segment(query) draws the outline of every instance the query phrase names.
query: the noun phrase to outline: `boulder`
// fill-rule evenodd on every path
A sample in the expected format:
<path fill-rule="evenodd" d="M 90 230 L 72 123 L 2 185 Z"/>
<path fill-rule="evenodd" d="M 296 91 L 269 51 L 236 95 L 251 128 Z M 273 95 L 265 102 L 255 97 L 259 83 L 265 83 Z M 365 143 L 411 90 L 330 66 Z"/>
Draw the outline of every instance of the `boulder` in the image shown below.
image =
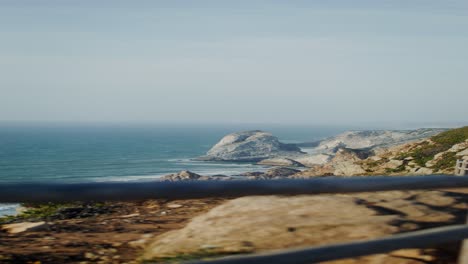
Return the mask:
<path fill-rule="evenodd" d="M 364 206 L 357 205 L 355 199 L 347 197 L 315 196 L 305 196 L 283 197 L 273 196 L 257 197 L 253 196 L 235 199 L 217 207 L 205 214 L 192 219 L 188 225 L 182 229 L 166 233 L 160 236 L 150 245 L 145 254 L 146 259 L 175 256 L 183 254 L 195 254 L 209 249 L 212 253 L 231 253 L 250 252 L 308 245 L 320 245 L 328 243 L 375 238 L 394 232 L 395 228 L 389 225 L 395 216 L 379 216 L 372 210 Z"/>
<path fill-rule="evenodd" d="M 334 168 L 330 165 L 317 165 L 315 166 L 310 167 L 312 168 L 297 173 L 288 177 L 288 178 L 295 179 L 301 179 L 314 178 L 319 177 L 334 176 Z"/>
<path fill-rule="evenodd" d="M 201 176 L 201 177 L 197 179 L 200 180 L 233 180 L 234 178 L 230 176 L 224 175 L 210 175 L 208 176 Z"/>
<path fill-rule="evenodd" d="M 404 164 L 404 161 L 402 160 L 391 160 L 387 162 L 388 163 L 383 164 L 383 168 L 390 169 L 396 169 Z"/>
<path fill-rule="evenodd" d="M 171 174 L 163 176 L 159 179 L 162 181 L 180 181 L 197 180 L 202 176 L 198 174 L 185 170 L 178 173 Z"/>
<path fill-rule="evenodd" d="M 198 158 L 198 160 L 227 161 L 242 161 L 255 162 L 276 157 L 285 157 L 303 154 L 298 147 L 292 144 L 286 144 L 282 143 L 275 137 L 271 134 L 263 131 L 255 130 L 253 131 L 247 131 L 230 134 L 224 137 L 208 151 L 206 155 Z"/>
<path fill-rule="evenodd" d="M 256 164 L 262 165 L 279 166 L 300 167 L 303 167 L 304 165 L 299 162 L 298 161 L 287 158 L 270 158 L 272 159 L 268 159 L 262 160 Z"/>
<path fill-rule="evenodd" d="M 446 151 L 450 152 L 459 152 L 465 150 L 467 150 L 468 148 L 468 140 L 466 141 L 464 141 L 464 142 L 453 145 L 449 150 Z"/>
<path fill-rule="evenodd" d="M 250 172 L 241 174 L 240 176 L 243 176 L 249 179 L 279 179 L 286 178 L 292 175 L 296 174 L 300 172 L 300 170 L 298 170 L 286 167 L 276 167 L 264 172 Z"/>
<path fill-rule="evenodd" d="M 201 181 L 208 180 L 233 180 L 234 178 L 230 176 L 218 174 L 216 175 L 204 175 L 204 176 L 185 170 L 178 173 L 171 174 L 163 176 L 158 180 L 165 181 L 188 181 L 197 180 Z"/>
<path fill-rule="evenodd" d="M 395 216 L 379 215 L 374 211 L 364 206 L 357 205 L 356 199 L 349 197 L 314 196 L 278 197 L 274 195 L 265 197 L 247 197 L 235 199 L 213 209 L 209 212 L 195 218 L 183 229 L 166 233 L 156 238 L 145 251 L 143 258 L 149 260 L 156 258 L 174 257 L 186 254 L 193 255 L 203 252 L 215 255 L 239 253 L 268 251 L 278 249 L 321 245 L 340 242 L 371 239 L 394 233 L 397 229 L 390 225 Z M 349 263 L 375 263 L 362 260 Z"/>
<path fill-rule="evenodd" d="M 300 170 L 284 167 L 275 167 L 277 168 L 273 168 L 265 172 L 264 174 L 272 178 L 279 177 L 287 177 L 289 176 L 297 173 L 301 171 Z"/>
<path fill-rule="evenodd" d="M 263 175 L 264 173 L 265 172 L 260 172 L 257 171 L 253 172 L 247 172 L 239 174 L 238 176 L 250 177 L 254 177 Z"/>
<path fill-rule="evenodd" d="M 346 149 L 340 149 L 332 160 L 330 165 L 333 167 L 333 175 L 340 176 L 352 176 L 365 174 L 366 172 L 361 165 L 357 163 L 357 162 L 367 158 L 369 155 L 367 151 L 350 149 L 344 148 Z"/>
<path fill-rule="evenodd" d="M 332 155 L 324 154 L 316 154 L 314 155 L 307 155 L 295 158 L 293 159 L 296 161 L 308 167 L 312 167 L 311 166 L 324 164 L 330 161 L 333 157 Z"/>
<path fill-rule="evenodd" d="M 338 163 L 334 165 L 334 168 L 333 175 L 340 176 L 351 176 L 362 175 L 366 173 L 366 171 L 360 165 L 352 163 L 353 162 L 341 162 L 343 163 Z"/>
<path fill-rule="evenodd" d="M 226 254 L 271 252 L 272 250 L 298 248 L 385 237 L 398 233 L 413 231 L 430 227 L 445 226 L 449 224 L 461 224 L 465 222 L 464 213 L 467 194 L 435 191 L 389 191 L 343 195 L 323 195 L 286 197 L 274 196 L 258 196 L 238 198 L 224 203 L 203 214 L 192 219 L 184 228 L 168 232 L 153 239 L 144 252 L 143 258 L 147 260 L 159 260 L 176 259 L 182 256 L 222 256 Z M 405 249 L 392 252 L 330 262 L 339 264 L 411 263 L 418 264 L 434 262 L 434 250 Z M 457 248 L 456 244 L 450 244 L 443 248 Z"/>
<path fill-rule="evenodd" d="M 463 156 L 461 157 L 465 156 L 468 156 L 468 148 L 464 150 L 457 153 L 456 156 Z"/>
<path fill-rule="evenodd" d="M 359 163 L 359 162 L 368 157 L 367 151 L 360 150 L 356 150 L 344 148 L 337 151 L 336 155 L 326 164 L 311 166 L 311 168 L 307 170 L 297 173 L 289 178 L 305 178 L 321 176 L 349 176 L 362 175 L 366 173 L 366 172 Z"/>

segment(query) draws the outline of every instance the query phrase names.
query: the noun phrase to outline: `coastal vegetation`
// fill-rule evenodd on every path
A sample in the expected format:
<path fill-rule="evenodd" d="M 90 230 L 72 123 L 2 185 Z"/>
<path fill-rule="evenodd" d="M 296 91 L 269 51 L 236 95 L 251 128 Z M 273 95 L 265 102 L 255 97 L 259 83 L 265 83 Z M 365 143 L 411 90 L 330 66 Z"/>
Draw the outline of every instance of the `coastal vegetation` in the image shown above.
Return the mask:
<path fill-rule="evenodd" d="M 419 140 L 402 144 L 390 146 L 376 146 L 366 149 L 369 155 L 365 156 L 360 153 L 361 149 L 357 149 L 341 147 L 335 152 L 334 156 L 329 162 L 312 167 L 294 176 L 297 178 L 304 178 L 328 175 L 344 176 L 365 175 L 427 175 L 436 173 L 441 174 L 453 174 L 456 160 L 468 155 L 468 126 L 447 130 L 441 132 Z M 336 145 L 341 144 L 336 140 L 330 140 Z M 354 142 L 355 145 L 360 142 Z"/>
<path fill-rule="evenodd" d="M 0 224 L 4 224 L 16 222 L 33 221 L 47 221 L 55 219 L 61 219 L 72 218 L 77 216 L 78 218 L 82 217 L 91 216 L 101 211 L 106 207 L 105 203 L 94 203 L 74 202 L 72 203 L 52 203 L 30 204 L 22 204 L 20 212 L 17 215 L 0 217 Z"/>
<path fill-rule="evenodd" d="M 399 160 L 403 160 L 412 157 L 414 162 L 421 167 L 425 167 L 427 163 L 435 158 L 437 154 L 442 153 L 437 159 L 436 163 L 429 166 L 436 171 L 440 171 L 445 169 L 454 168 L 456 161 L 456 153 L 458 149 L 454 149 L 454 151 L 448 151 L 455 145 L 460 144 L 468 140 L 468 126 L 465 127 L 449 130 L 436 135 L 422 142 L 409 151 L 400 153 L 398 157 Z"/>

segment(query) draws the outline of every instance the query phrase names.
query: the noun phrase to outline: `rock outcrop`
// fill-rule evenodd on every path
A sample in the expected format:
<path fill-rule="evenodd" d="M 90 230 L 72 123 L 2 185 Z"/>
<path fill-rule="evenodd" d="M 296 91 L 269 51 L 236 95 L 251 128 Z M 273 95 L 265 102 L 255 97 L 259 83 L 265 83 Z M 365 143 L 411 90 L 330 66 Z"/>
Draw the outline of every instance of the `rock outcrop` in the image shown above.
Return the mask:
<path fill-rule="evenodd" d="M 270 158 L 272 159 L 268 159 L 262 160 L 256 164 L 262 165 L 277 166 L 297 167 L 303 167 L 305 166 L 301 163 L 295 160 L 288 158 Z"/>
<path fill-rule="evenodd" d="M 333 175 L 338 176 L 347 176 L 362 175 L 366 173 L 366 172 L 358 162 L 368 157 L 368 152 L 360 150 L 356 150 L 343 148 L 338 150 L 336 154 L 328 163 L 321 165 L 314 166 L 309 169 L 298 173 L 290 178 L 304 178 L 320 176 L 329 176 Z"/>
<path fill-rule="evenodd" d="M 321 141 L 317 143 L 308 143 L 317 146 L 311 150 L 316 153 L 334 153 L 343 148 L 362 149 L 380 147 L 388 147 L 420 140 L 432 136 L 441 132 L 446 131 L 446 129 L 419 129 L 415 130 L 377 130 L 355 131 L 348 131 L 341 134 Z M 299 146 L 307 146 L 308 142 L 303 144 L 299 144 Z"/>
<path fill-rule="evenodd" d="M 256 180 L 261 179 L 283 179 L 295 174 L 300 173 L 300 170 L 298 170 L 286 167 L 275 167 L 271 169 L 270 169 L 265 172 L 249 172 L 239 175 L 248 179 Z"/>
<path fill-rule="evenodd" d="M 158 179 L 161 181 L 186 181 L 201 180 L 199 181 L 208 180 L 231 180 L 235 178 L 225 175 L 203 175 L 203 176 L 190 171 L 185 170 L 178 173 L 171 174 L 163 176 Z"/>
<path fill-rule="evenodd" d="M 323 196 L 303 196 L 287 197 L 268 196 L 264 197 L 248 197 L 235 199 L 213 209 L 209 212 L 193 219 L 185 228 L 162 235 L 146 251 L 145 258 L 150 259 L 154 257 L 167 257 L 184 254 L 193 254 L 205 249 L 218 253 L 233 253 L 250 252 L 306 245 L 316 245 L 333 242 L 375 238 L 396 230 L 387 223 L 394 220 L 394 216 L 377 216 L 375 212 L 363 206 L 356 206 L 355 201 L 351 198 Z M 369 223 L 363 224 L 372 216 L 376 217 Z M 338 217 L 335 212 L 341 212 Z M 323 234 L 325 228 L 329 231 Z"/>
<path fill-rule="evenodd" d="M 380 130 L 358 131 L 349 131 L 336 136 L 318 142 L 294 144 L 286 144 L 282 143 L 275 137 L 269 133 L 257 130 L 253 131 L 247 131 L 229 134 L 223 138 L 208 151 L 206 155 L 198 158 L 198 160 L 217 161 L 235 161 L 258 162 L 262 165 L 279 166 L 303 166 L 312 167 L 325 164 L 331 161 L 335 154 L 341 149 L 370 149 L 385 148 L 405 143 L 413 142 L 436 134 L 446 129 L 419 129 L 417 130 Z M 299 147 L 308 147 L 308 153 L 302 152 Z"/>
<path fill-rule="evenodd" d="M 312 167 L 312 166 L 324 164 L 330 161 L 333 157 L 333 155 L 325 154 L 314 154 L 312 155 L 306 155 L 294 158 L 295 161 L 300 163 L 308 167 Z"/>
<path fill-rule="evenodd" d="M 464 127 L 445 131 L 427 139 L 386 148 L 373 149 L 370 151 L 363 149 L 359 150 L 343 149 L 338 150 L 335 157 L 325 164 L 314 166 L 291 177 L 293 178 L 303 178 L 329 175 L 346 176 L 369 175 L 427 175 L 436 173 L 439 174 L 453 174 L 455 165 L 456 159 L 463 157 L 468 149 L 468 127 Z"/>
<path fill-rule="evenodd" d="M 198 174 L 185 170 L 178 173 L 171 174 L 160 177 L 159 180 L 164 181 L 182 181 L 199 180 L 202 176 Z"/>
<path fill-rule="evenodd" d="M 282 143 L 275 137 L 271 134 L 263 131 L 256 130 L 254 131 L 247 131 L 229 134 L 223 138 L 214 146 L 208 151 L 206 155 L 198 158 L 200 160 L 223 161 L 240 161 L 257 162 L 266 159 L 278 157 L 285 157 L 303 154 L 298 147 L 292 144 L 286 144 Z"/>

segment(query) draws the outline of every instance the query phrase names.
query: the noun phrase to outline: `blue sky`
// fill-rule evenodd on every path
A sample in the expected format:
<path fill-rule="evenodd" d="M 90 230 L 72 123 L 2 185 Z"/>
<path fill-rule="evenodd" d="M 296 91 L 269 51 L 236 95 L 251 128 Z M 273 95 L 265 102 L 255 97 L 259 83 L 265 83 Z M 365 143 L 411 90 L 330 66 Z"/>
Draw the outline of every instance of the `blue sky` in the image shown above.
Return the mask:
<path fill-rule="evenodd" d="M 76 1 L 72 0 L 42 1 L 0 0 L 0 120 L 21 121 L 138 122 L 218 122 L 337 124 L 384 122 L 468 122 L 468 1 L 159 1 Z"/>

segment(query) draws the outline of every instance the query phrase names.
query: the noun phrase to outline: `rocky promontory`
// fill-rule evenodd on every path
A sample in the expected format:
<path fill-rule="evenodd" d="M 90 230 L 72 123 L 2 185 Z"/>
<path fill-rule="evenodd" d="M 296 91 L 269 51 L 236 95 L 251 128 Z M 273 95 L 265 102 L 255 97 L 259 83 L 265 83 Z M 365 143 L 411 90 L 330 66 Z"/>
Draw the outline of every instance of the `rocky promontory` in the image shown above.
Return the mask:
<path fill-rule="evenodd" d="M 288 144 L 280 142 L 278 138 L 274 136 L 270 133 L 259 130 L 246 131 L 233 133 L 225 136 L 207 152 L 205 156 L 197 158 L 197 160 L 211 161 L 256 162 L 260 165 L 300 167 L 312 167 L 329 163 L 341 149 L 354 149 L 367 151 L 385 148 L 412 142 L 428 138 L 448 129 L 438 129 L 424 128 L 426 129 L 406 130 L 380 130 L 348 131 L 333 137 L 327 138 L 317 142 L 308 143 Z"/>
<path fill-rule="evenodd" d="M 270 158 L 294 156 L 304 154 L 297 145 L 281 143 L 278 138 L 267 132 L 256 130 L 251 131 L 244 131 L 230 134 L 224 137 L 205 154 L 207 155 L 197 158 L 198 160 L 215 161 L 238 161 L 255 162 Z"/>

